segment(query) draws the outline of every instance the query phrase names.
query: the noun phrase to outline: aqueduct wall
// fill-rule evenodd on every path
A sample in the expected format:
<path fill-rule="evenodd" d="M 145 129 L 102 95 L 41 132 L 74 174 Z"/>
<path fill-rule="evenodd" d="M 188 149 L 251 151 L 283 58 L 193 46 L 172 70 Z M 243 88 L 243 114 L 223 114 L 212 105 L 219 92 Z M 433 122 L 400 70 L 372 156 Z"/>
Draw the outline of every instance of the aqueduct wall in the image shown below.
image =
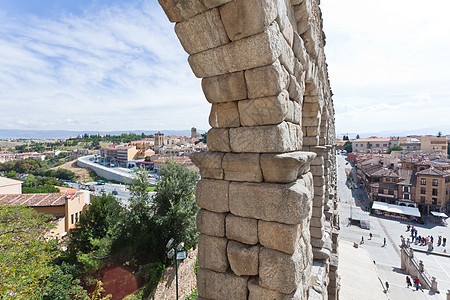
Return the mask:
<path fill-rule="evenodd" d="M 206 138 L 210 152 L 194 154 L 191 158 L 200 170 L 202 178 L 197 187 L 197 202 L 201 209 L 196 220 L 199 233 L 199 269 L 197 279 L 199 299 L 338 299 L 337 245 L 336 184 L 334 113 L 324 51 L 325 40 L 318 0 L 159 0 L 170 21 L 175 23 L 175 31 L 182 45 L 189 55 L 189 63 L 195 75 L 202 79 L 202 87 L 207 100 L 212 104 L 209 120 L 211 127 Z"/>

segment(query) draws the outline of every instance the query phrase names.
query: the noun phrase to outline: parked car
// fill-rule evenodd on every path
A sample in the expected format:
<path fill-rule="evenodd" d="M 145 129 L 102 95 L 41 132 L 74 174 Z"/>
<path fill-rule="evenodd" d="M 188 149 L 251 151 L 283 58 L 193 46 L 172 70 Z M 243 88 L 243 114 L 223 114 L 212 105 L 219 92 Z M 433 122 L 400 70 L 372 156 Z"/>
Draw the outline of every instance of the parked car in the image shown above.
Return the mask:
<path fill-rule="evenodd" d="M 114 190 L 110 193 L 113 195 L 118 195 L 118 192 L 115 190 Z"/>

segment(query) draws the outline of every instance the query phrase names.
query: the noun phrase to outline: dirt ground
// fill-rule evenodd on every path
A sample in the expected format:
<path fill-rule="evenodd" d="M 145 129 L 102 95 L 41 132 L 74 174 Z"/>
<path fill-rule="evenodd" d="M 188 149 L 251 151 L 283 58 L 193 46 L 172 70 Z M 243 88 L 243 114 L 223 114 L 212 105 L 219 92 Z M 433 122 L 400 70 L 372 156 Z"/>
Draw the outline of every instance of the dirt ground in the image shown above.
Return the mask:
<path fill-rule="evenodd" d="M 76 163 L 78 159 L 75 159 L 64 164 L 53 168 L 51 168 L 55 170 L 58 169 L 66 169 L 71 171 L 75 173 L 75 179 L 78 180 L 83 181 L 87 181 L 90 179 L 89 172 L 90 168 L 84 168 L 78 167 Z"/>

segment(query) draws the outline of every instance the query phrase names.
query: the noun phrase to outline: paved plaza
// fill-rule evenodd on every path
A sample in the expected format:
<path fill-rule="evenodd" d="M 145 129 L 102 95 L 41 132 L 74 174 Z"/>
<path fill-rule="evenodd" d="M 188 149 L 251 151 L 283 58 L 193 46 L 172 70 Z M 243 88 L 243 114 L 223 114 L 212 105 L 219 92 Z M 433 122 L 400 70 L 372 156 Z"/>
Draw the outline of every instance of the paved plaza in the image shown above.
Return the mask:
<path fill-rule="evenodd" d="M 351 210 L 365 210 L 369 203 L 364 191 L 357 189 L 349 189 L 346 184 L 345 169 L 351 168 L 343 156 L 337 155 L 338 169 L 338 191 L 339 199 L 340 233 L 339 237 L 341 241 L 356 242 L 366 251 L 376 268 L 381 282 L 389 282 L 390 288 L 388 294 L 388 299 L 446 299 L 446 292 L 450 287 L 450 260 L 448 256 L 423 253 L 416 251 L 415 256 L 424 263 L 425 269 L 430 275 L 436 277 L 441 294 L 433 294 L 426 290 L 416 292 L 406 288 L 405 280 L 406 275 L 400 268 L 401 264 L 400 257 L 400 247 L 401 241 L 400 236 L 409 237 L 410 233 L 407 229 L 408 222 L 369 216 L 371 230 L 363 229 L 354 225 L 349 225 L 348 220 Z M 450 228 L 428 222 L 423 225 L 413 224 L 418 231 L 418 235 L 425 236 L 432 235 L 436 242 L 438 234 L 450 239 Z M 435 242 L 434 252 L 450 252 L 448 241 L 446 247 L 437 247 Z M 413 245 L 413 248 L 427 250 L 426 246 Z M 368 283 L 362 283 L 361 289 Z M 368 236 L 372 232 L 372 239 Z M 360 244 L 363 237 L 364 243 Z M 386 245 L 383 244 L 386 238 Z"/>

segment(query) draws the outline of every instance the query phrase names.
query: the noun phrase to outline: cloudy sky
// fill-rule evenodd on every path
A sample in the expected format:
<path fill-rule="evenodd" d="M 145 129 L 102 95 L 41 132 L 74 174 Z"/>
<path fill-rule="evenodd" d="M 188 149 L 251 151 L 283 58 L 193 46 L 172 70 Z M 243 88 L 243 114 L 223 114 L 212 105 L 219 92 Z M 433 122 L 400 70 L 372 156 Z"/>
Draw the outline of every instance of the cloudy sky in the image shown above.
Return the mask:
<path fill-rule="evenodd" d="M 121 130 L 187 129 L 193 126 L 207 131 L 209 106 L 202 93 L 199 80 L 193 76 L 187 62 L 187 55 L 179 44 L 173 29 L 156 0 L 95 0 L 0 0 L 0 128 L 11 129 Z M 321 3 L 327 40 L 326 51 L 336 111 L 337 133 L 358 132 L 406 131 L 427 128 L 433 135 L 437 129 L 450 134 L 450 20 L 447 16 L 450 6 L 448 0 L 419 1 L 393 0 L 326 0 Z"/>

